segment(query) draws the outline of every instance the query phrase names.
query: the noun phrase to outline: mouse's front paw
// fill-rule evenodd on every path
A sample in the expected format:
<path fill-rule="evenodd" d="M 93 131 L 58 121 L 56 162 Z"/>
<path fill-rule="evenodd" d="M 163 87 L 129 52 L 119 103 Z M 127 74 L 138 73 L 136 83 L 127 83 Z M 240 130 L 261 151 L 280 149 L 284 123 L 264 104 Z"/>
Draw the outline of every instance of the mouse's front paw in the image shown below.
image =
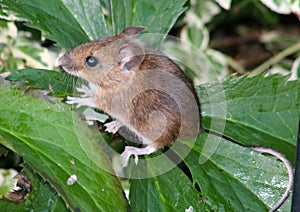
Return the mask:
<path fill-rule="evenodd" d="M 83 105 L 81 104 L 83 103 L 81 98 L 79 97 L 73 97 L 67 96 L 67 100 L 66 103 L 69 104 L 77 104 L 76 108 L 77 107 L 78 108 Z"/>
<path fill-rule="evenodd" d="M 105 124 L 104 126 L 106 127 L 105 131 L 111 133 L 115 134 L 119 129 L 122 125 L 122 123 L 116 120 L 115 121 L 111 121 L 111 122 Z"/>
<path fill-rule="evenodd" d="M 90 88 L 84 85 L 80 86 L 82 87 L 77 87 L 76 90 L 81 93 L 83 94 L 80 95 L 82 98 L 91 97 L 95 96 L 95 92 Z"/>
<path fill-rule="evenodd" d="M 69 104 L 77 104 L 76 108 L 78 108 L 82 106 L 87 106 L 96 108 L 97 107 L 95 103 L 94 102 L 93 98 L 89 98 L 73 97 L 67 96 L 67 100 L 66 103 Z"/>

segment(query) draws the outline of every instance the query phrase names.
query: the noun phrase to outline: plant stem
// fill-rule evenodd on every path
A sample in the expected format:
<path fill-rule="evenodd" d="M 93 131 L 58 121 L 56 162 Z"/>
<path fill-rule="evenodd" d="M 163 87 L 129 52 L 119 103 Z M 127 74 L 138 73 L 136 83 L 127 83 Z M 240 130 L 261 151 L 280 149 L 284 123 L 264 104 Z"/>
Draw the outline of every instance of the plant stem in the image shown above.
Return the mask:
<path fill-rule="evenodd" d="M 250 72 L 249 76 L 253 76 L 260 73 L 264 71 L 272 65 L 277 63 L 289 55 L 294 53 L 298 51 L 300 51 L 300 42 L 299 42 L 280 52 L 276 55 L 272 57 L 254 69 Z"/>
<path fill-rule="evenodd" d="M 236 72 L 240 74 L 244 74 L 247 73 L 247 72 L 241 64 L 231 57 L 227 55 L 225 55 L 225 57 L 227 61 L 229 66 L 233 68 Z"/>

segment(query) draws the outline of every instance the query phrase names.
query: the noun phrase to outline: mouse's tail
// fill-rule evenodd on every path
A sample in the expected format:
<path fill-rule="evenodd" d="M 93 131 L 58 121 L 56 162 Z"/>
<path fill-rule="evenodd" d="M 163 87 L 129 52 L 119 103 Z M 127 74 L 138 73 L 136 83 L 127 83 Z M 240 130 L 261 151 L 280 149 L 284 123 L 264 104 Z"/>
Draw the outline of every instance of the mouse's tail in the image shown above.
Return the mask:
<path fill-rule="evenodd" d="M 293 184 L 293 170 L 291 165 L 288 159 L 287 159 L 280 153 L 270 148 L 264 147 L 248 147 L 251 149 L 259 152 L 266 153 L 270 154 L 281 160 L 284 164 L 287 170 L 288 174 L 288 185 L 284 193 L 274 206 L 268 211 L 270 212 L 274 212 L 280 208 L 285 202 L 288 198 L 291 192 Z"/>

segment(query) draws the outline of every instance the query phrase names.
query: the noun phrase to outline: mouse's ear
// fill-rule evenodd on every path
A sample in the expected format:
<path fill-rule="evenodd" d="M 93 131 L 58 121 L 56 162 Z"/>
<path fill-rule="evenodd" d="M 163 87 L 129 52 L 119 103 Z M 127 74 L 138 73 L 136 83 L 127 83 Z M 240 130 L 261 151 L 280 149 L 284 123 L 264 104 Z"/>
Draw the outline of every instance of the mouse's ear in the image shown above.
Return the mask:
<path fill-rule="evenodd" d="M 121 33 L 126 35 L 129 36 L 133 36 L 138 34 L 146 29 L 146 27 L 142 26 L 132 26 L 125 28 Z"/>
<path fill-rule="evenodd" d="M 120 65 L 120 69 L 123 71 L 130 71 L 141 64 L 144 59 L 145 55 L 143 48 L 138 45 L 134 44 L 129 44 L 120 48 L 119 53 L 118 61 Z"/>

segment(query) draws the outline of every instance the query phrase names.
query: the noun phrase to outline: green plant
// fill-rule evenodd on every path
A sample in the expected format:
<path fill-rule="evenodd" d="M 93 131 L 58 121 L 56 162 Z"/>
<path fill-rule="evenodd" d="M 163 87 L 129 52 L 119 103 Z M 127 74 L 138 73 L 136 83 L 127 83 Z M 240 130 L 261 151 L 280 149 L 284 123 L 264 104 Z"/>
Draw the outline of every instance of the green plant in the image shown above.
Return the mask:
<path fill-rule="evenodd" d="M 222 54 L 207 47 L 205 39 L 197 40 L 197 38 L 207 38 L 206 22 L 201 27 L 191 23 L 184 33 L 194 48 L 188 49 L 178 48 L 179 44 L 168 43 L 164 48 L 178 54 L 179 61 L 187 61 L 183 56 L 187 54 L 207 65 L 207 71 L 218 73 L 207 78 L 206 83 L 196 86 L 202 105 L 203 124 L 206 129 L 225 135 L 223 138 L 207 133 L 200 133 L 194 146 L 189 147 L 190 141 L 185 141 L 181 144 L 192 149 L 187 157 L 182 158 L 190 171 L 190 175 L 177 167 L 161 175 L 156 176 L 155 164 L 148 163 L 146 167 L 132 166 L 131 173 L 135 175 L 135 170 L 142 170 L 156 177 L 141 179 L 130 179 L 130 187 L 129 202 L 124 196 L 120 181 L 114 174 L 107 149 L 107 143 L 113 145 L 109 136 L 100 133 L 87 125 L 59 98 L 57 104 L 27 95 L 28 91 L 33 89 L 48 90 L 51 84 L 52 96 L 41 96 L 46 99 L 57 98 L 68 95 L 73 91 L 73 84 L 62 83 L 67 74 L 46 69 L 27 68 L 23 69 L 2 67 L 4 73 L 11 72 L 6 79 L 12 81 L 25 81 L 23 85 L 0 82 L 0 144 L 21 156 L 24 160 L 24 172 L 33 183 L 33 190 L 28 196 L 24 203 L 18 205 L 4 200 L 0 201 L 0 209 L 24 211 L 29 209 L 57 211 L 75 210 L 88 211 L 126 211 L 130 207 L 132 211 L 183 211 L 191 206 L 197 211 L 265 211 L 272 206 L 285 190 L 288 175 L 283 165 L 274 158 L 246 149 L 243 145 L 271 147 L 284 154 L 293 165 L 295 158 L 296 135 L 299 116 L 299 78 L 289 82 L 288 76 L 259 74 L 253 77 L 243 76 L 238 78 L 234 75 L 218 81 L 210 81 L 216 77 L 225 76 L 227 65 L 223 60 Z M 22 20 L 29 20 L 30 27 L 40 30 L 48 38 L 56 42 L 57 46 L 68 49 L 81 43 L 115 34 L 130 25 L 142 25 L 148 27 L 148 32 L 165 34 L 169 32 L 178 18 L 188 7 L 186 0 L 166 1 L 159 3 L 152 1 L 128 1 L 124 0 L 104 1 L 77 1 L 2 0 L 0 12 L 5 24 L 12 22 L 9 14 L 14 13 Z M 204 68 L 193 60 L 186 64 L 186 70 L 195 80 L 204 74 L 198 71 Z M 72 186 L 67 184 L 68 179 L 73 173 L 79 178 Z M 189 11 L 195 10 L 202 5 L 193 5 Z M 284 206 L 286 211 L 290 206 L 290 201 Z M 214 148 L 214 152 L 210 152 L 207 145 Z M 171 161 L 162 154 L 167 164 Z M 229 9 L 231 1 L 226 1 Z"/>

